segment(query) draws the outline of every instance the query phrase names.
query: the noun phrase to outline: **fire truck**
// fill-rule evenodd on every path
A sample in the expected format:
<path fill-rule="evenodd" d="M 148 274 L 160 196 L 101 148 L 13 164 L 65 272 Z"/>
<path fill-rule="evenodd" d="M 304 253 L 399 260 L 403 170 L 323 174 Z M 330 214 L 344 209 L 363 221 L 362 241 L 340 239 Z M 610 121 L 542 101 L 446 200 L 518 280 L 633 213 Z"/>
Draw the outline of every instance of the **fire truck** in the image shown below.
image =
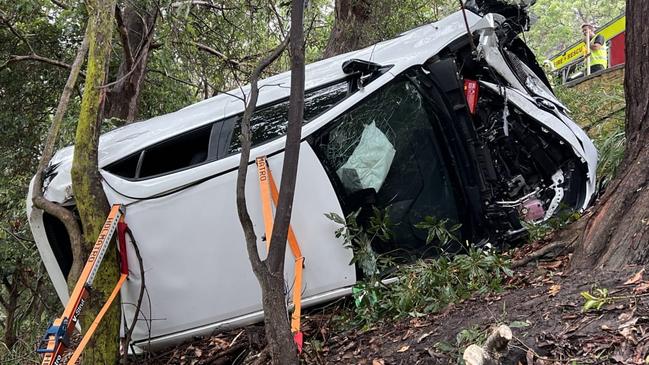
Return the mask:
<path fill-rule="evenodd" d="M 585 57 L 587 49 L 584 39 L 573 44 L 550 58 L 549 63 L 556 81 L 562 84 L 586 76 Z M 598 29 L 596 35 L 602 35 L 606 41 L 609 59 L 608 64 L 609 69 L 614 68 L 623 67 L 625 60 L 625 36 L 626 16 L 622 14 Z M 605 70 L 600 72 L 607 72 Z"/>

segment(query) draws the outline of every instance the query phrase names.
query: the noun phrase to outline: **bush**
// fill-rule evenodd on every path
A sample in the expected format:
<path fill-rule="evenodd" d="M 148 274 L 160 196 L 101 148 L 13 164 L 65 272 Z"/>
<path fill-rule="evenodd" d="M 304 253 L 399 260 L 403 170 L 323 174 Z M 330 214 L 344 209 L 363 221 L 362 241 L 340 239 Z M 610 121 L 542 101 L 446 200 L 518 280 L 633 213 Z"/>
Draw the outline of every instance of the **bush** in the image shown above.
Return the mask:
<path fill-rule="evenodd" d="M 410 264 L 397 266 L 387 257 L 376 254 L 371 247 L 372 240 L 392 237 L 389 231 L 389 216 L 383 211 L 374 208 L 374 215 L 367 229 L 357 223 L 358 211 L 349 215 L 346 221 L 341 217 L 332 213 L 326 216 L 342 226 L 335 234 L 345 240 L 345 246 L 354 251 L 354 261 L 366 277 L 352 288 L 354 302 L 352 323 L 364 326 L 368 326 L 383 319 L 420 316 L 438 311 L 450 304 L 464 300 L 477 293 L 484 293 L 502 290 L 503 278 L 513 275 L 508 260 L 494 251 L 468 247 L 465 254 L 449 255 L 445 253 L 435 259 L 422 259 Z M 445 221 L 428 217 L 417 227 L 429 230 L 429 236 L 436 236 L 427 241 L 447 243 L 451 240 L 455 240 L 453 232 L 460 228 L 456 225 L 447 230 Z M 391 272 L 390 276 L 397 279 L 387 286 L 381 280 L 387 272 Z"/>

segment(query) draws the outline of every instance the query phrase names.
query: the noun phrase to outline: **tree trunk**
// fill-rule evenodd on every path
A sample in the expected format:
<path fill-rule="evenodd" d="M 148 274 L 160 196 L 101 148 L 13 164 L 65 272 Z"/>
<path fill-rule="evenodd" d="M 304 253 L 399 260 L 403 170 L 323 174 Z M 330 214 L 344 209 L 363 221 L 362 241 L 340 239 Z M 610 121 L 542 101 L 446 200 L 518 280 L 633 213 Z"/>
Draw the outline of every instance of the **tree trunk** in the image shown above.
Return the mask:
<path fill-rule="evenodd" d="M 18 305 L 18 302 L 20 295 L 18 288 L 18 280 L 14 277 L 12 282 L 10 282 L 8 277 L 3 277 L 2 280 L 4 286 L 7 292 L 7 297 L 4 299 L 0 297 L 3 309 L 4 307 L 4 345 L 11 350 L 17 341 L 16 330 L 16 321 Z"/>
<path fill-rule="evenodd" d="M 255 109 L 259 91 L 257 82 L 261 72 L 277 59 L 286 46 L 288 38 L 269 55 L 262 59 L 251 76 L 251 87 L 241 125 L 241 154 L 237 182 L 237 210 L 246 241 L 246 246 L 253 271 L 261 287 L 264 314 L 266 338 L 273 365 L 282 365 L 299 364 L 296 349 L 291 332 L 286 304 L 286 298 L 284 274 L 284 262 L 286 251 L 286 244 L 295 187 L 299 154 L 301 129 L 304 110 L 304 94 L 305 64 L 303 19 L 304 13 L 304 0 L 293 0 L 291 11 L 290 47 L 291 55 L 291 91 L 289 101 L 287 135 L 278 203 L 271 236 L 269 253 L 267 259 L 261 262 L 256 245 L 256 235 L 246 206 L 245 189 L 251 145 L 250 119 Z"/>
<path fill-rule="evenodd" d="M 264 326 L 266 338 L 273 365 L 285 365 L 298 364 L 297 350 L 290 329 L 290 325 L 286 303 L 285 282 L 283 272 L 279 274 L 271 272 L 270 270 L 265 270 L 264 274 L 258 277 L 262 291 L 262 301 L 264 312 Z"/>
<path fill-rule="evenodd" d="M 117 17 L 124 55 L 117 74 L 115 85 L 111 87 L 107 95 L 105 107 L 105 117 L 122 119 L 128 123 L 133 122 L 137 116 L 140 88 L 144 78 L 154 31 L 156 17 L 154 13 L 148 12 L 139 13 L 132 5 L 127 5 L 122 13 L 119 9 Z"/>
<path fill-rule="evenodd" d="M 106 70 L 110 55 L 114 13 L 116 0 L 90 0 L 86 2 L 89 15 L 89 30 L 88 34 L 89 46 L 87 69 L 84 90 L 76 133 L 73 164 L 71 173 L 74 196 L 81 220 L 84 237 L 84 249 L 89 253 L 102 227 L 109 209 L 108 203 L 101 184 L 98 168 L 98 142 L 100 127 L 102 106 L 105 96 L 105 90 Z M 84 353 L 83 364 L 114 364 L 118 358 L 119 352 L 119 330 L 120 322 L 118 305 L 114 304 L 105 316 Z M 118 268 L 115 252 L 108 252 L 95 279 L 89 302 L 81 319 L 82 329 L 88 328 L 102 304 L 112 290 L 118 277 Z"/>
<path fill-rule="evenodd" d="M 304 0 L 293 0 L 291 10 L 290 44 L 289 48 L 291 64 L 291 86 L 289 102 L 287 133 L 279 195 L 272 232 L 270 249 L 265 264 L 268 272 L 260 281 L 262 290 L 265 318 L 265 328 L 272 361 L 275 365 L 297 364 L 296 348 L 290 328 L 287 314 L 284 275 L 284 267 L 288 230 L 290 223 L 296 182 L 304 108 L 305 65 L 304 30 L 303 20 L 304 16 Z M 294 291 L 302 288 L 293 288 Z"/>
<path fill-rule="evenodd" d="M 619 173 L 597 205 L 587 224 L 580 243 L 576 248 L 572 263 L 572 269 L 599 267 L 597 268 L 617 268 L 627 264 L 636 263 L 645 264 L 649 262 L 649 192 L 647 185 L 649 178 L 649 145 L 645 144 L 649 137 L 649 53 L 649 28 L 644 25 L 644 20 L 649 11 L 649 2 L 628 0 L 626 8 L 626 69 L 625 73 L 626 111 L 626 122 L 625 129 L 627 138 L 625 154 Z"/>
<path fill-rule="evenodd" d="M 335 0 L 335 14 L 334 25 L 329 38 L 327 45 L 323 54 L 323 58 L 331 57 L 340 54 L 358 49 L 378 41 L 377 36 L 377 32 L 372 30 L 370 25 L 379 2 L 375 2 L 364 0 Z"/>

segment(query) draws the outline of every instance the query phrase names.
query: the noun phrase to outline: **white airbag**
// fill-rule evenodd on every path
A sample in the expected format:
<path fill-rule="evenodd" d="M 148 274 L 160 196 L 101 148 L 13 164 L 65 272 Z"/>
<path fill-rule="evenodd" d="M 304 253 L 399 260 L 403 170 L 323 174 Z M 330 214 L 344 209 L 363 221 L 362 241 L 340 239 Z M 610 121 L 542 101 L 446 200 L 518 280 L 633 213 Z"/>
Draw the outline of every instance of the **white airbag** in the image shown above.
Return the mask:
<path fill-rule="evenodd" d="M 337 170 L 337 174 L 340 178 L 345 188 L 350 192 L 371 188 L 378 192 L 386 178 L 391 166 L 396 151 L 384 133 L 373 122 L 365 127 L 358 145 L 344 165 Z"/>

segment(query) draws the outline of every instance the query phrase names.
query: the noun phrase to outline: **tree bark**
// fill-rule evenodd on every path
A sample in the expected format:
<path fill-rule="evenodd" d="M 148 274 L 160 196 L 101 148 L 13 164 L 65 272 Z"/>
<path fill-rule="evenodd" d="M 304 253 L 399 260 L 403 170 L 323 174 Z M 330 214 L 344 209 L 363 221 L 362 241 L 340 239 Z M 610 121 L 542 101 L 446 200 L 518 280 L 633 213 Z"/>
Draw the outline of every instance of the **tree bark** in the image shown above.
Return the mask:
<path fill-rule="evenodd" d="M 269 252 L 266 262 L 268 273 L 260 282 L 262 287 L 264 305 L 266 337 L 269 345 L 271 358 L 274 364 L 297 364 L 296 348 L 290 328 L 287 314 L 284 278 L 284 264 L 286 252 L 288 229 L 290 224 L 297 174 L 304 109 L 305 67 L 304 28 L 303 20 L 304 16 L 304 0 L 293 0 L 291 10 L 290 44 L 289 48 L 291 64 L 291 87 L 289 99 L 288 121 L 286 141 L 278 202 L 275 214 Z M 294 291 L 302 288 L 293 288 Z"/>
<path fill-rule="evenodd" d="M 89 15 L 88 23 L 89 27 L 88 37 L 89 45 L 87 71 L 78 124 L 76 131 L 72 171 L 72 185 L 76 203 L 82 223 L 85 251 L 89 252 L 102 227 L 109 209 L 107 200 L 101 185 L 98 163 L 98 141 L 102 117 L 101 113 L 105 94 L 104 84 L 106 79 L 106 71 L 110 55 L 114 13 L 116 0 L 90 0 L 86 2 Z M 119 353 L 119 330 L 120 322 L 118 306 L 114 303 L 107 313 L 84 353 L 82 360 L 83 364 L 112 364 L 117 361 Z M 82 329 L 88 328 L 105 299 L 109 295 L 118 277 L 118 266 L 114 252 L 107 253 L 95 279 L 87 308 L 81 318 Z"/>
<path fill-rule="evenodd" d="M 140 90 L 145 74 L 154 32 L 157 15 L 157 8 L 152 12 L 140 12 L 131 5 L 126 5 L 122 14 L 121 9 L 117 8 L 116 17 L 124 54 L 118 72 L 115 83 L 108 92 L 104 109 L 106 118 L 119 118 L 129 123 L 134 122 L 137 116 Z"/>
<path fill-rule="evenodd" d="M 15 278 L 10 282 L 8 277 L 3 277 L 2 282 L 5 287 L 7 294 L 6 300 L 1 298 L 0 302 L 4 310 L 4 344 L 8 349 L 12 349 L 18 339 L 16 332 L 16 321 L 18 305 L 18 302 L 20 295 L 18 288 L 18 280 Z"/>
<path fill-rule="evenodd" d="M 576 248 L 571 265 L 572 269 L 594 268 L 618 268 L 626 264 L 645 264 L 649 262 L 649 192 L 647 185 L 649 178 L 649 145 L 645 144 L 649 136 L 649 61 L 649 28 L 644 26 L 644 18 L 649 12 L 649 2 L 628 0 L 626 8 L 626 58 L 625 87 L 627 108 L 625 130 L 627 139 L 625 154 L 619 173 L 597 205 L 587 224 L 579 245 Z"/>
<path fill-rule="evenodd" d="M 377 2 L 365 0 L 335 0 L 335 14 L 334 25 L 322 58 L 326 58 L 358 49 L 378 41 L 377 32 L 372 30 L 371 24 L 376 12 Z"/>

